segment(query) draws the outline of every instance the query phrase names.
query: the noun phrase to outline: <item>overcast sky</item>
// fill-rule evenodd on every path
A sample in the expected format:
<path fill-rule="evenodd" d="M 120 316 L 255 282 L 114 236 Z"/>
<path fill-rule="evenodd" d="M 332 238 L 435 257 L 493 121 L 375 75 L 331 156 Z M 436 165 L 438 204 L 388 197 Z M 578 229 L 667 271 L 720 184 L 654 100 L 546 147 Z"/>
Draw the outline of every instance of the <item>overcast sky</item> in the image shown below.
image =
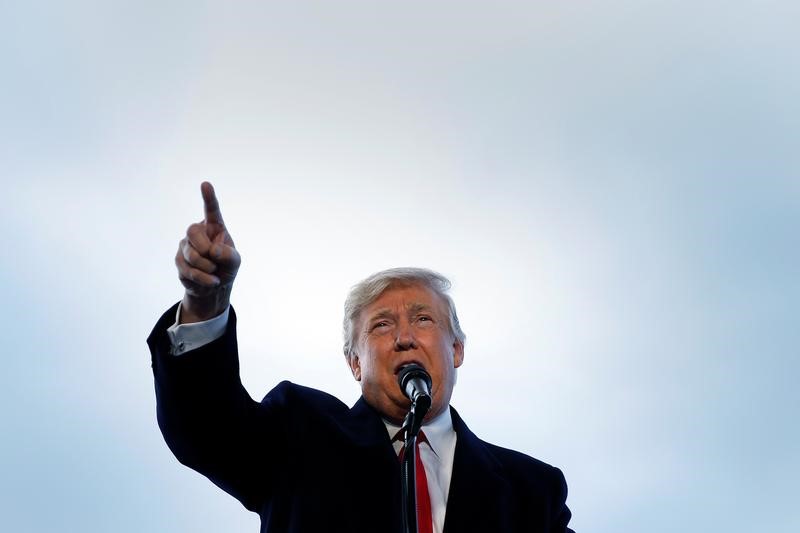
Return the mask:
<path fill-rule="evenodd" d="M 568 478 L 574 530 L 584 533 L 703 531 L 794 533 L 800 530 L 797 483 L 800 472 L 798 321 L 800 254 L 800 72 L 797 1 L 618 1 L 570 2 L 286 2 L 18 2 L 0 6 L 0 151 L 4 244 L 0 272 L 3 336 L 0 459 L 0 530 L 21 533 L 60 531 L 90 533 L 256 532 L 258 517 L 172 457 L 157 429 L 150 362 L 144 340 L 158 317 L 183 294 L 171 260 L 187 225 L 203 217 L 199 182 L 212 180 L 243 262 L 232 300 L 238 312 L 242 381 L 255 399 L 284 379 L 326 390 L 352 404 L 360 393 L 341 356 L 341 311 L 350 285 L 379 269 L 405 265 L 430 267 L 449 276 L 468 344 L 452 403 L 479 437 L 558 465 Z"/>

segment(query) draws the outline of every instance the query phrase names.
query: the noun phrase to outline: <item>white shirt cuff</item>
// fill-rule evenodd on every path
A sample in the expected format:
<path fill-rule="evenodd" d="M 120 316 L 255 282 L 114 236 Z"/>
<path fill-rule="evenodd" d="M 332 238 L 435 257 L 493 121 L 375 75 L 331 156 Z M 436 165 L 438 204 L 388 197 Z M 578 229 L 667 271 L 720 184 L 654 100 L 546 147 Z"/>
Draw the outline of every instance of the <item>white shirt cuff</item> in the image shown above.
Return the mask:
<path fill-rule="evenodd" d="M 221 337 L 225 332 L 227 325 L 229 314 L 230 306 L 227 307 L 223 313 L 209 320 L 200 322 L 185 324 L 180 324 L 180 317 L 181 305 L 179 305 L 176 314 L 176 322 L 166 330 L 171 342 L 173 355 L 181 355 L 191 350 L 199 348 Z"/>

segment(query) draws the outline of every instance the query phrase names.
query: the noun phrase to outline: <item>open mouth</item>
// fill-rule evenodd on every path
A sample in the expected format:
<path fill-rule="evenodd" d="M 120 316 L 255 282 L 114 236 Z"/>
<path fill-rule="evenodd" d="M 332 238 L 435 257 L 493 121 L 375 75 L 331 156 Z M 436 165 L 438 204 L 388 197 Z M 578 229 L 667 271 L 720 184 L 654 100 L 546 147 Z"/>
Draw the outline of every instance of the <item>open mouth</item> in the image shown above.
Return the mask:
<path fill-rule="evenodd" d="M 394 370 L 394 375 L 397 376 L 402 368 L 403 368 L 411 364 L 416 364 L 424 368 L 424 365 L 420 362 L 416 360 L 407 360 L 409 361 L 404 361 L 396 366 Z"/>

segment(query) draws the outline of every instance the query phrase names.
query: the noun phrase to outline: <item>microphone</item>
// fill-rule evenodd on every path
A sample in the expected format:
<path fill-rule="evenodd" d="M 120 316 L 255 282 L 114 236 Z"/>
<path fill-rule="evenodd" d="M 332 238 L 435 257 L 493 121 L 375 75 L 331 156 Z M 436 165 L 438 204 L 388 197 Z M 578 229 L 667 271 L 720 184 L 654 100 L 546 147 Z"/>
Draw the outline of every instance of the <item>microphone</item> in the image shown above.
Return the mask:
<path fill-rule="evenodd" d="M 431 378 L 427 371 L 421 366 L 415 363 L 412 363 L 401 368 L 398 374 L 398 382 L 401 390 L 412 402 L 412 404 L 424 414 L 431 407 Z"/>

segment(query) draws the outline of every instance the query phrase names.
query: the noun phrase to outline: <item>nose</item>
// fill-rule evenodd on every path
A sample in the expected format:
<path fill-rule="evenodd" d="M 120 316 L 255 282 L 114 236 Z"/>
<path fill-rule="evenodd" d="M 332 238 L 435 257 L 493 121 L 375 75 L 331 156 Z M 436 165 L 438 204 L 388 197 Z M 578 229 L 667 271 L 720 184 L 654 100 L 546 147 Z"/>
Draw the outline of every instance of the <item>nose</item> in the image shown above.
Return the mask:
<path fill-rule="evenodd" d="M 405 351 L 415 349 L 417 348 L 417 343 L 408 324 L 398 327 L 397 334 L 395 340 L 395 351 Z"/>

